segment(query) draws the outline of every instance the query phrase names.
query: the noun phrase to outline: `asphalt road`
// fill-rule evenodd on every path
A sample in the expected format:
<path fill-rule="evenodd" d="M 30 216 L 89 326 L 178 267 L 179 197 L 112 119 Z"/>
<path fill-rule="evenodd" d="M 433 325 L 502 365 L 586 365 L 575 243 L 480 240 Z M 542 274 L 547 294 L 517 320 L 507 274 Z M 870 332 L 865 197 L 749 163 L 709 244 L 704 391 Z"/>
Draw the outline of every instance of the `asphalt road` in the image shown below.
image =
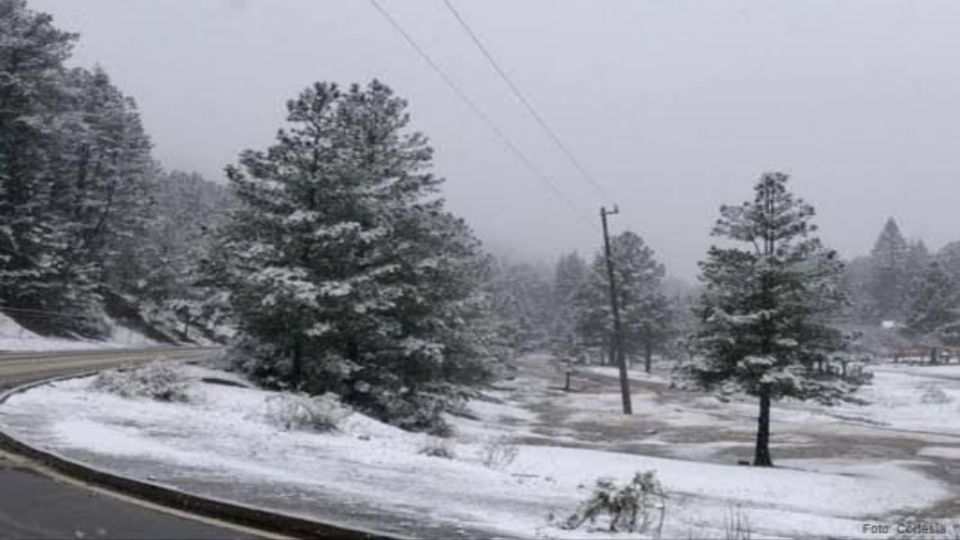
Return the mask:
<path fill-rule="evenodd" d="M 256 538 L 255 533 L 161 510 L 73 482 L 38 472 L 37 468 L 26 460 L 0 452 L 0 538 L 84 539 L 97 538 L 150 538 L 197 539 Z M 0 353 L 0 391 L 35 380 L 146 361 L 175 354 L 178 358 L 200 357 L 210 353 L 210 349 L 157 348 L 157 349 L 28 353 Z"/>

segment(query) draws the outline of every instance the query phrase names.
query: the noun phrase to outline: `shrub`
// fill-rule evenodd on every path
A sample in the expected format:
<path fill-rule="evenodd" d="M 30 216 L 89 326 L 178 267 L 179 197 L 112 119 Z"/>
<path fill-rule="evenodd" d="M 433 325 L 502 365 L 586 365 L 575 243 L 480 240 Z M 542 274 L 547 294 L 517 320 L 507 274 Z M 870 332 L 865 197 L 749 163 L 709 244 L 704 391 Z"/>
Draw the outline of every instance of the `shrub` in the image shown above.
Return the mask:
<path fill-rule="evenodd" d="M 450 440 L 437 437 L 427 437 L 427 438 L 424 444 L 420 449 L 418 453 L 423 455 L 448 459 L 453 459 L 455 455 L 453 444 Z"/>
<path fill-rule="evenodd" d="M 327 432 L 337 429 L 341 421 L 352 412 L 340 404 L 336 396 L 329 394 L 311 397 L 303 394 L 281 393 L 268 398 L 266 404 L 266 416 L 269 423 L 285 430 L 300 430 L 320 432 Z"/>
<path fill-rule="evenodd" d="M 188 388 L 189 384 L 187 378 L 175 369 L 175 365 L 168 362 L 157 361 L 136 368 L 107 370 L 100 373 L 94 381 L 93 385 L 95 389 L 115 394 L 126 398 L 143 397 L 159 401 L 170 402 L 189 402 Z"/>
<path fill-rule="evenodd" d="M 933 384 L 929 384 L 924 387 L 920 399 L 921 403 L 928 404 L 944 404 L 949 403 L 953 400 L 947 395 L 941 387 Z"/>
<path fill-rule="evenodd" d="M 748 513 L 739 506 L 734 507 L 728 507 L 724 520 L 724 540 L 751 540 L 752 536 L 752 530 Z"/>
<path fill-rule="evenodd" d="M 618 487 L 612 479 L 602 478 L 597 481 L 592 494 L 564 524 L 565 529 L 577 529 L 587 521 L 594 523 L 600 515 L 609 514 L 609 531 L 647 532 L 652 524 L 652 520 L 655 514 L 659 515 L 655 533 L 659 537 L 665 515 L 667 497 L 653 470 L 641 473 L 636 473 L 632 481 L 622 487 Z"/>
<path fill-rule="evenodd" d="M 488 441 L 483 447 L 482 460 L 483 465 L 492 469 L 503 469 L 510 465 L 516 459 L 519 450 L 516 445 L 510 444 L 503 439 Z"/>

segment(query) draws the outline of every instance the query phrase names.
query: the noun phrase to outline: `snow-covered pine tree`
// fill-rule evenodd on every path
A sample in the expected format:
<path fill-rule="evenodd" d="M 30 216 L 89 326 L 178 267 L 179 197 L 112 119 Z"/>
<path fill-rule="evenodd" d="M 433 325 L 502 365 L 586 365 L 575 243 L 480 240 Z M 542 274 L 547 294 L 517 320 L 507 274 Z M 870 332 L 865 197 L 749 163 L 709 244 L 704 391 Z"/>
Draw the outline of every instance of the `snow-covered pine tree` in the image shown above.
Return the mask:
<path fill-rule="evenodd" d="M 661 282 L 665 272 L 663 265 L 656 261 L 653 250 L 635 233 L 627 231 L 611 238 L 611 252 L 620 307 L 623 330 L 622 342 L 625 356 L 634 357 L 642 354 L 648 374 L 653 352 L 659 350 L 669 337 L 673 329 L 670 303 L 661 291 Z M 612 343 L 610 336 L 612 329 L 609 301 L 609 286 L 606 279 L 606 263 L 604 255 L 602 251 L 596 254 L 588 281 L 581 293 L 580 328 L 584 341 L 592 343 Z"/>
<path fill-rule="evenodd" d="M 29 10 L 23 0 L 0 0 L 0 302 L 6 307 L 32 309 L 43 308 L 49 295 L 48 290 L 56 275 L 54 252 L 65 244 L 59 229 L 46 215 L 52 190 L 50 161 L 57 151 L 59 113 L 66 98 L 64 61 L 68 58 L 76 36 L 56 29 L 50 16 Z"/>
<path fill-rule="evenodd" d="M 172 329 L 182 339 L 192 339 L 196 333 L 211 339 L 218 338 L 214 329 L 225 322 L 227 304 L 222 301 L 222 291 L 210 277 L 204 266 L 213 246 L 215 232 L 223 225 L 231 203 L 229 192 L 224 185 L 208 181 L 197 173 L 155 171 L 151 176 L 150 192 L 153 203 L 145 231 L 138 239 L 140 244 L 139 259 L 135 264 L 138 272 L 130 277 L 136 281 L 124 283 L 123 290 L 137 303 L 144 318 L 161 326 L 176 326 Z"/>
<path fill-rule="evenodd" d="M 960 289 L 939 262 L 933 261 L 927 268 L 911 285 L 907 292 L 905 330 L 912 338 L 926 338 L 939 341 L 938 331 L 957 321 L 960 316 Z"/>
<path fill-rule="evenodd" d="M 18 313 L 43 314 L 20 321 L 38 331 L 96 336 L 105 333 L 100 309 L 102 288 L 110 279 L 109 263 L 122 267 L 117 256 L 125 245 L 134 246 L 146 201 L 143 175 L 149 163 L 149 145 L 133 103 L 115 88 L 102 70 L 66 69 L 64 65 L 76 36 L 56 29 L 49 15 L 30 11 L 22 0 L 1 0 L 0 5 L 0 303 Z"/>
<path fill-rule="evenodd" d="M 580 307 L 578 300 L 580 292 L 588 283 L 590 270 L 585 260 L 576 252 L 571 252 L 560 257 L 556 263 L 552 291 L 553 317 L 552 332 L 552 348 L 555 354 L 568 361 L 580 359 L 584 353 L 582 344 L 577 332 L 577 313 Z"/>
<path fill-rule="evenodd" d="M 910 248 L 895 220 L 891 217 L 887 221 L 871 252 L 872 269 L 867 290 L 871 298 L 875 320 L 897 320 L 902 318 L 904 297 L 909 283 L 908 265 Z"/>
<path fill-rule="evenodd" d="M 947 272 L 956 283 L 960 283 L 960 241 L 954 241 L 943 246 L 936 254 L 936 259 L 942 266 L 943 270 Z"/>
<path fill-rule="evenodd" d="M 846 339 L 830 325 L 831 317 L 844 302 L 837 286 L 842 267 L 834 252 L 825 248 L 813 234 L 816 228 L 811 222 L 815 209 L 787 191 L 787 175 L 767 172 L 756 184 L 754 199 L 739 206 L 723 206 L 712 235 L 740 244 L 735 247 L 711 247 L 706 260 L 700 263 L 703 281 L 706 286 L 699 309 L 702 315 L 701 328 L 693 340 L 697 354 L 686 368 L 701 387 L 725 391 L 744 391 L 759 398 L 760 407 L 754 465 L 773 466 L 769 450 L 770 401 L 785 396 L 831 402 L 854 390 L 859 381 L 819 367 L 836 355 L 844 354 Z"/>
<path fill-rule="evenodd" d="M 336 84 L 315 83 L 287 104 L 289 128 L 280 131 L 276 143 L 264 152 L 246 150 L 227 172 L 239 202 L 227 228 L 224 250 L 231 257 L 226 270 L 235 318 L 253 360 L 252 368 L 260 376 L 314 393 L 333 391 L 362 409 L 407 428 L 426 429 L 438 427 L 438 404 L 453 385 L 473 383 L 490 375 L 491 364 L 482 325 L 476 322 L 487 314 L 478 285 L 485 270 L 479 244 L 463 221 L 445 212 L 437 189 L 442 180 L 429 173 L 433 151 L 422 134 L 408 130 L 407 104 L 380 81 L 374 81 L 364 88 L 354 85 L 344 92 Z"/>
<path fill-rule="evenodd" d="M 92 71 L 76 68 L 70 72 L 68 80 L 74 100 L 62 123 L 65 133 L 58 145 L 60 149 L 54 163 L 52 207 L 48 217 L 57 222 L 65 241 L 63 249 L 57 252 L 58 288 L 52 291 L 59 300 L 58 311 L 91 311 L 98 314 L 103 288 L 119 289 L 123 282 L 139 280 L 145 268 L 137 255 L 142 248 L 151 204 L 148 174 L 153 166 L 150 155 L 150 144 L 133 101 L 124 95 L 111 83 L 107 74 L 98 68 Z"/>

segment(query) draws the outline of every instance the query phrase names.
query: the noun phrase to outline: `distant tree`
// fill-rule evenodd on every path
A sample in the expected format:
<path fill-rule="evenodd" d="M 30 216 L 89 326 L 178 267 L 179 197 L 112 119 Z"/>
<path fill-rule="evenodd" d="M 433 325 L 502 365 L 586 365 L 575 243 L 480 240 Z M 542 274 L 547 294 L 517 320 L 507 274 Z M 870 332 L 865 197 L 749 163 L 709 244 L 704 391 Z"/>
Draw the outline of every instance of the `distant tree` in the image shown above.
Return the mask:
<path fill-rule="evenodd" d="M 909 262 L 910 256 L 910 249 L 895 220 L 891 217 L 887 221 L 871 252 L 872 270 L 868 287 L 868 291 L 872 299 L 874 316 L 880 320 L 896 320 L 902 317 L 904 297 L 910 280 Z"/>
<path fill-rule="evenodd" d="M 354 85 L 344 92 L 334 84 L 316 83 L 287 104 L 289 128 L 279 132 L 276 143 L 265 151 L 243 151 L 239 165 L 227 168 L 239 204 L 225 232 L 224 253 L 231 257 L 223 267 L 231 292 L 232 307 L 255 375 L 314 393 L 333 391 L 366 412 L 410 429 L 440 429 L 439 404 L 459 386 L 487 380 L 493 370 L 482 319 L 489 314 L 481 287 L 486 269 L 479 243 L 464 222 L 445 211 L 437 190 L 441 180 L 429 172 L 433 152 L 422 134 L 408 130 L 407 103 L 379 81 L 364 87 Z"/>
<path fill-rule="evenodd" d="M 948 273 L 956 283 L 960 283 L 960 241 L 954 241 L 943 246 L 936 255 L 936 259 L 941 265 L 944 271 Z"/>
<path fill-rule="evenodd" d="M 620 305 L 623 330 L 622 343 L 627 357 L 643 356 L 646 370 L 649 374 L 653 351 L 659 351 L 671 334 L 673 328 L 670 304 L 661 289 L 661 282 L 665 272 L 663 265 L 656 261 L 653 250 L 635 233 L 628 231 L 611 238 L 611 249 L 616 285 L 616 292 Z M 585 342 L 612 344 L 611 337 L 612 329 L 605 255 L 599 251 L 595 256 L 589 278 L 580 295 L 580 330 Z"/>
<path fill-rule="evenodd" d="M 916 338 L 928 336 L 936 338 L 937 331 L 957 321 L 960 316 L 960 289 L 957 284 L 938 262 L 931 262 L 925 272 L 914 281 L 908 291 L 906 306 L 906 330 L 909 335 Z"/>
<path fill-rule="evenodd" d="M 495 265 L 492 285 L 497 307 L 498 316 L 505 321 L 512 330 L 510 339 L 513 349 L 519 352 L 530 352 L 547 348 L 550 340 L 551 322 L 553 317 L 551 302 L 552 295 L 551 285 L 545 272 L 531 264 L 501 260 Z"/>
<path fill-rule="evenodd" d="M 554 273 L 552 310 L 553 316 L 552 343 L 555 353 L 569 360 L 580 357 L 583 353 L 583 345 L 577 333 L 577 322 L 580 292 L 588 284 L 590 271 L 584 259 L 576 251 L 560 256 L 557 262 Z"/>
<path fill-rule="evenodd" d="M 815 209 L 787 190 L 787 174 L 766 173 L 756 185 L 754 199 L 737 206 L 723 206 L 712 235 L 740 244 L 736 247 L 710 247 L 707 259 L 700 264 L 706 289 L 701 300 L 701 328 L 693 340 L 698 355 L 686 368 L 700 387 L 725 391 L 744 391 L 759 398 L 760 406 L 754 465 L 772 466 L 769 445 L 771 401 L 783 397 L 831 402 L 856 388 L 857 381 L 817 368 L 844 349 L 847 341 L 830 324 L 830 319 L 842 305 L 843 297 L 838 288 L 842 267 L 834 252 L 825 248 L 813 234 L 817 228 L 811 222 Z"/>
<path fill-rule="evenodd" d="M 840 288 L 849 301 L 844 310 L 844 315 L 847 320 L 857 323 L 870 324 L 876 323 L 875 304 L 870 292 L 871 279 L 873 275 L 873 262 L 870 256 L 861 256 L 851 259 L 845 263 L 840 283 Z"/>

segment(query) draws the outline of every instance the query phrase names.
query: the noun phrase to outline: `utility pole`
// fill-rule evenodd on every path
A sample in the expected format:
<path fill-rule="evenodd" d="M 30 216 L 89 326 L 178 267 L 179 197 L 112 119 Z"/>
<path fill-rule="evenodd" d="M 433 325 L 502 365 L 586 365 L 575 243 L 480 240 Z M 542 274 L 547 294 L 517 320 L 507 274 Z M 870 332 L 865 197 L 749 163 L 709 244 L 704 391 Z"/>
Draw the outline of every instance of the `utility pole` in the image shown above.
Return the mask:
<path fill-rule="evenodd" d="M 613 343 L 618 362 L 619 370 L 623 413 L 628 415 L 632 414 L 632 407 L 625 355 L 623 354 L 622 337 L 622 329 L 619 308 L 619 302 L 616 292 L 616 284 L 608 229 L 607 216 L 620 213 L 616 205 L 612 211 L 608 211 L 605 207 L 601 207 L 600 213 L 602 222 L 605 255 L 608 277 L 610 300 L 614 324 Z"/>

